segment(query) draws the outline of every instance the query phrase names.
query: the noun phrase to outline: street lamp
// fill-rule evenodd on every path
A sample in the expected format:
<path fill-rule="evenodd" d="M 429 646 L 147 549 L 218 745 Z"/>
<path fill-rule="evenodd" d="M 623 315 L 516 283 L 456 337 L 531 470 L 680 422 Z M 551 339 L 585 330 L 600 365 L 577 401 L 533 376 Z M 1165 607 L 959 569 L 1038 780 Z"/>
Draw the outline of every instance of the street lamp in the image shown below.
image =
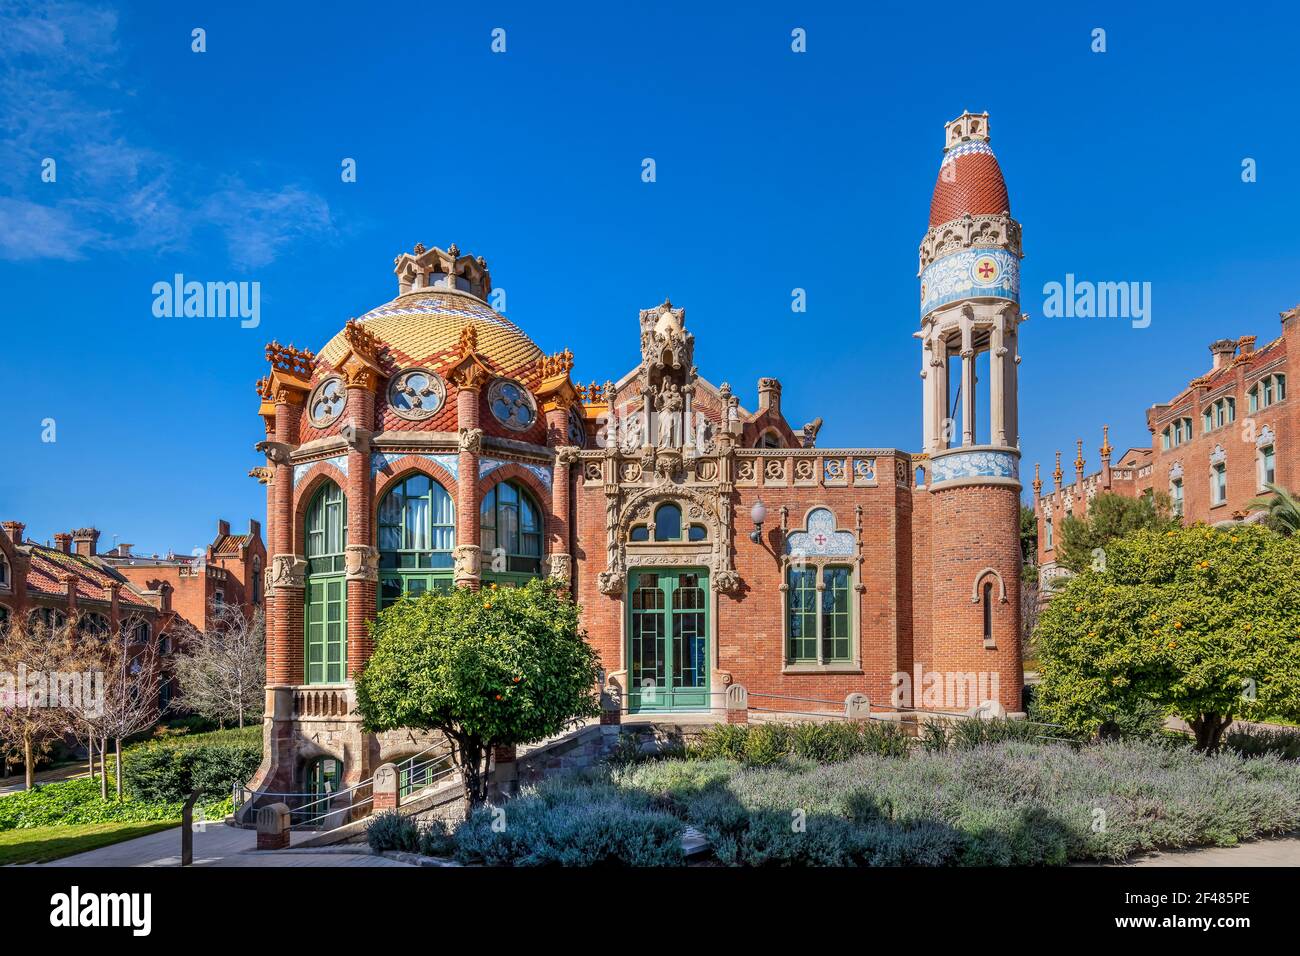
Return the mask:
<path fill-rule="evenodd" d="M 757 544 L 761 542 L 762 526 L 767 514 L 767 510 L 760 497 L 751 509 L 751 518 L 754 524 L 754 529 L 749 536 L 751 541 Z"/>

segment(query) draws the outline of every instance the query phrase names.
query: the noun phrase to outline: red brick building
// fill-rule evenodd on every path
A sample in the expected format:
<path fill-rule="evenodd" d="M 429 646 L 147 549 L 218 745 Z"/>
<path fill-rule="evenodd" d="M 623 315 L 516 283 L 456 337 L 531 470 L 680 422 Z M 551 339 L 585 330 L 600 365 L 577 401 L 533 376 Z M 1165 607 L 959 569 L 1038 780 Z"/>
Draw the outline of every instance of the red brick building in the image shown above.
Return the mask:
<path fill-rule="evenodd" d="M 1063 486 L 1059 451 L 1052 477 L 1054 488 L 1044 495 L 1038 464 L 1035 468 L 1034 505 L 1038 526 L 1038 556 L 1042 580 L 1049 581 L 1065 572 L 1056 563 L 1056 547 L 1061 521 L 1068 515 L 1083 517 L 1097 492 L 1107 491 L 1135 498 L 1151 490 L 1169 494 L 1174 510 L 1188 523 L 1217 523 L 1258 519 L 1262 512 L 1247 512 L 1247 502 L 1264 493 L 1266 482 L 1294 489 L 1300 477 L 1293 453 L 1300 426 L 1295 404 L 1288 398 L 1288 354 L 1300 354 L 1300 306 L 1281 314 L 1282 334 L 1258 349 L 1254 335 L 1211 342 L 1212 366 L 1170 400 L 1147 409 L 1146 421 L 1153 440 L 1150 448 L 1130 448 L 1113 468 L 1106 428 L 1103 433 L 1100 470 L 1086 475 L 1082 440 L 1077 441 L 1074 482 Z"/>
<path fill-rule="evenodd" d="M 8 520 L 0 526 L 0 636 L 13 621 L 38 619 L 51 627 L 73 622 L 80 630 L 99 635 L 126 633 L 136 642 L 158 641 L 166 660 L 187 623 L 201 629 L 208 625 L 210 601 L 217 599 L 239 604 L 249 614 L 261 601 L 261 575 L 266 563 L 259 522 L 251 521 L 248 535 L 230 535 L 228 522 L 219 521 L 218 534 L 203 556 L 187 558 L 132 555 L 130 545 L 119 545 L 105 554 L 98 551 L 99 530 L 89 527 L 55 535 L 52 548 L 24 538 L 25 524 Z M 164 685 L 164 698 L 170 698 L 174 684 Z"/>
<path fill-rule="evenodd" d="M 547 354 L 492 306 L 492 280 L 483 258 L 421 245 L 396 259 L 398 297 L 348 324 L 318 353 L 269 345 L 270 374 L 259 384 L 266 464 L 252 473 L 267 485 L 269 543 L 267 756 L 253 788 L 294 792 L 363 779 L 382 763 L 415 753 L 428 743 L 416 733 L 362 734 L 355 712 L 354 681 L 373 649 L 366 623 L 392 601 L 428 590 L 553 575 L 569 583 L 603 663 L 605 690 L 630 712 L 722 711 L 727 687 L 742 684 L 757 708 L 805 710 L 856 692 L 886 706 L 904 674 L 991 674 L 990 698 L 1013 712 L 1020 706 L 1018 475 L 1016 387 L 1020 232 L 987 137 L 987 115 L 965 114 L 946 126 L 946 147 L 920 252 L 922 449 L 815 447 L 819 421 L 795 428 L 783 415 L 780 382 L 760 378 L 754 408 L 697 370 L 685 310 L 665 301 L 629 321 L 628 342 L 639 341 L 639 362 L 616 380 L 582 386 L 572 381 L 573 353 Z"/>

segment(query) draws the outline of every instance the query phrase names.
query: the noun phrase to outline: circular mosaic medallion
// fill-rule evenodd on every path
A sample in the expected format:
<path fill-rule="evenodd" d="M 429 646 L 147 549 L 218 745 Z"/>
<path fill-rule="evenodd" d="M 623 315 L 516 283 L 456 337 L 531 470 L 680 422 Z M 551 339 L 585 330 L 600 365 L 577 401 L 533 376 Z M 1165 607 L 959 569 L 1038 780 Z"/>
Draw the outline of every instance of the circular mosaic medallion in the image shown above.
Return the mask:
<path fill-rule="evenodd" d="M 522 385 L 512 380 L 498 379 L 490 387 L 488 397 L 489 407 L 494 417 L 507 428 L 518 431 L 525 431 L 535 423 L 537 415 L 535 402 L 530 392 Z"/>
<path fill-rule="evenodd" d="M 346 390 L 340 377 L 332 376 L 321 381 L 312 392 L 308 404 L 310 422 L 314 426 L 320 428 L 326 427 L 338 420 L 346 405 Z"/>
<path fill-rule="evenodd" d="M 988 255 L 980 255 L 973 262 L 971 268 L 971 278 L 976 285 L 989 286 L 996 284 L 1001 275 L 1002 269 L 996 258 Z"/>
<path fill-rule="evenodd" d="M 395 414 L 402 418 L 415 421 L 428 419 L 437 413 L 444 405 L 446 396 L 445 384 L 437 374 L 422 368 L 405 369 L 392 378 L 389 385 L 387 397 L 389 405 Z"/>

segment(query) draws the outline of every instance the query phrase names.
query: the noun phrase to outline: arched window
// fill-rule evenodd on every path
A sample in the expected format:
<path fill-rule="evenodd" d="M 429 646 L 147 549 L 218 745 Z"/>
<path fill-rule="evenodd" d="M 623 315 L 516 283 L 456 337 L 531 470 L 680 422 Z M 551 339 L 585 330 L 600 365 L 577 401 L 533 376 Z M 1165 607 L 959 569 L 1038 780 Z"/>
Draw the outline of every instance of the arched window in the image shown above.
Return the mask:
<path fill-rule="evenodd" d="M 0 638 L 7 634 L 11 616 L 10 609 L 6 606 L 0 604 Z"/>
<path fill-rule="evenodd" d="M 1271 443 L 1257 448 L 1257 462 L 1258 478 L 1257 483 L 1259 490 L 1264 490 L 1266 485 L 1276 484 L 1275 446 Z"/>
<path fill-rule="evenodd" d="M 108 619 L 100 613 L 89 612 L 82 615 L 78 623 L 78 630 L 79 636 L 100 639 L 106 638 L 109 634 L 111 629 Z"/>
<path fill-rule="evenodd" d="M 993 588 L 993 582 L 987 581 L 983 584 L 982 592 L 983 614 L 983 640 L 986 646 L 992 646 L 993 642 L 992 614 Z"/>
<path fill-rule="evenodd" d="M 308 510 L 306 522 L 306 544 L 305 551 L 309 564 L 309 573 L 323 573 L 342 572 L 345 568 L 346 522 L 346 499 L 341 489 L 334 482 L 327 482 L 316 494 Z"/>
<path fill-rule="evenodd" d="M 29 625 L 38 625 L 51 630 L 62 627 L 67 623 L 66 613 L 60 609 L 49 607 L 42 607 L 31 610 L 28 616 Z"/>
<path fill-rule="evenodd" d="M 10 571 L 8 561 L 4 554 L 0 551 L 0 588 L 7 588 L 11 586 L 10 579 Z"/>
<path fill-rule="evenodd" d="M 651 538 L 651 526 L 653 526 L 653 541 L 658 542 L 702 542 L 708 540 L 708 531 L 706 525 L 695 523 L 685 524 L 680 506 L 674 503 L 664 503 L 655 508 L 653 515 L 653 521 L 634 525 L 629 529 L 628 540 L 632 542 L 649 542 Z"/>
<path fill-rule="evenodd" d="M 256 607 L 260 606 L 262 602 L 262 589 L 263 585 L 261 561 L 259 556 L 254 556 L 252 567 L 252 579 L 251 583 L 252 597 L 252 604 Z"/>
<path fill-rule="evenodd" d="M 380 503 L 378 511 L 378 536 L 381 572 L 379 606 L 381 610 L 407 595 L 417 596 L 428 590 L 447 590 L 453 585 L 453 549 L 455 545 L 455 512 L 450 494 L 437 482 L 422 474 L 412 474 L 392 488 Z"/>
<path fill-rule="evenodd" d="M 346 517 L 346 499 L 341 489 L 333 482 L 327 482 L 314 496 L 307 512 L 305 550 L 308 567 L 306 582 L 304 615 L 306 635 L 305 683 L 341 683 L 346 677 L 346 583 L 345 577 Z"/>
<path fill-rule="evenodd" d="M 490 578 L 494 575 L 513 575 L 535 576 L 541 573 L 543 523 L 540 509 L 527 491 L 518 483 L 508 481 L 498 483 L 484 496 L 480 511 L 481 543 L 485 564 L 491 570 L 484 576 Z"/>
<path fill-rule="evenodd" d="M 656 541 L 676 541 L 682 538 L 682 515 L 681 510 L 676 504 L 665 504 L 658 507 L 654 513 L 654 537 Z"/>

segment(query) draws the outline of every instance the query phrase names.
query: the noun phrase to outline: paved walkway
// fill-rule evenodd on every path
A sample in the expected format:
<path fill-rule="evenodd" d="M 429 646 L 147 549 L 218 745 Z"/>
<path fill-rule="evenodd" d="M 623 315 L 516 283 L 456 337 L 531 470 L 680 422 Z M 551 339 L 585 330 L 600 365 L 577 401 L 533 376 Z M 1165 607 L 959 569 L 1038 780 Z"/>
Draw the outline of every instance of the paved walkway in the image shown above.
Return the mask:
<path fill-rule="evenodd" d="M 38 785 L 85 777 L 89 775 L 85 762 L 78 764 L 71 764 L 51 770 L 39 771 L 34 775 L 34 781 Z M 23 791 L 25 787 L 25 776 L 20 774 L 0 778 L 0 796 Z M 110 787 L 114 785 L 110 777 Z"/>
<path fill-rule="evenodd" d="M 1120 865 L 1143 867 L 1300 867 L 1300 836 L 1247 842 L 1235 847 L 1194 849 L 1190 850 L 1157 852 Z"/>
<path fill-rule="evenodd" d="M 369 854 L 364 845 L 346 848 L 294 849 L 275 851 L 256 851 L 256 832 L 216 823 L 194 832 L 193 865 L 215 867 L 290 867 L 313 866 L 344 867 L 405 866 L 409 865 Z M 55 867 L 99 867 L 180 866 L 181 830 L 177 827 L 64 858 L 43 865 Z"/>

